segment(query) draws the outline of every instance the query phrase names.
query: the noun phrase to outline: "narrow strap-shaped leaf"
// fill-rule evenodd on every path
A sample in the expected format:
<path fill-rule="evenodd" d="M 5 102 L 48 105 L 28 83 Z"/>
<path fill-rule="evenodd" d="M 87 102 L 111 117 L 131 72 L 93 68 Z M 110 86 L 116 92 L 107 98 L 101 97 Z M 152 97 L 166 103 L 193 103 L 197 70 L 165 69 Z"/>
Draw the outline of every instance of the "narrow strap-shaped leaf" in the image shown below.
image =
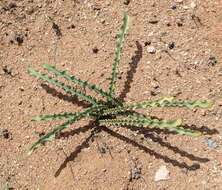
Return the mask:
<path fill-rule="evenodd" d="M 95 111 L 99 111 L 102 107 L 103 106 L 98 106 L 96 107 L 92 107 L 88 109 L 85 111 L 81 112 L 77 114 L 71 119 L 70 119 L 62 124 L 56 127 L 48 133 L 42 137 L 35 143 L 32 146 L 29 150 L 28 155 L 31 155 L 34 150 L 40 146 L 45 142 L 54 140 L 55 136 L 55 134 L 59 132 L 73 124 L 75 122 L 81 119 L 81 118 L 90 116 L 90 112 L 91 113 Z"/>
<path fill-rule="evenodd" d="M 112 108 L 103 110 L 102 116 L 103 115 L 108 115 L 112 114 L 111 115 L 123 112 L 137 109 L 141 108 L 152 107 L 156 107 L 163 104 L 164 102 L 168 102 L 172 101 L 173 97 L 167 97 L 163 98 L 149 101 L 142 102 L 130 104 L 125 106 L 119 106 L 115 108 Z"/>
<path fill-rule="evenodd" d="M 52 72 L 56 74 L 56 76 L 61 77 L 63 77 L 70 81 L 75 83 L 83 87 L 85 87 L 89 88 L 89 89 L 94 91 L 102 96 L 106 98 L 111 102 L 116 105 L 122 105 L 121 101 L 115 98 L 114 98 L 108 94 L 109 93 L 103 91 L 103 90 L 98 88 L 94 85 L 89 84 L 87 81 L 83 81 L 80 79 L 76 77 L 72 76 L 71 76 L 66 72 L 61 72 L 54 67 L 48 64 L 45 64 L 43 65 L 45 69 L 46 69 L 50 72 Z"/>
<path fill-rule="evenodd" d="M 32 121 L 36 121 L 47 120 L 52 121 L 50 120 L 58 119 L 71 118 L 75 117 L 78 113 L 62 113 L 64 114 L 60 114 L 44 115 L 34 116 L 32 117 Z M 91 115 L 90 116 L 90 117 L 95 118 L 95 116 Z"/>
<path fill-rule="evenodd" d="M 72 118 L 74 119 L 71 119 L 61 125 L 60 125 L 56 127 L 51 131 L 42 137 L 35 143 L 32 146 L 29 150 L 28 155 L 31 155 L 34 150 L 45 143 L 45 142 L 54 140 L 55 136 L 56 133 L 66 128 L 76 121 L 78 120 L 76 118 Z"/>
<path fill-rule="evenodd" d="M 165 102 L 161 105 L 159 106 L 162 107 L 186 107 L 190 109 L 192 109 L 196 107 L 207 108 L 208 108 L 212 107 L 213 103 L 210 101 L 206 101 L 206 100 L 204 101 L 198 100 L 196 101 L 177 101 L 169 102 Z"/>
<path fill-rule="evenodd" d="M 64 114 L 59 114 L 45 115 L 41 115 L 32 117 L 33 122 L 34 121 L 49 120 L 57 119 L 72 118 L 74 117 L 78 114 L 76 113 L 62 113 Z"/>
<path fill-rule="evenodd" d="M 136 120 L 130 119 L 114 119 L 104 120 L 100 120 L 99 123 L 102 127 L 102 125 L 108 126 L 112 125 L 117 126 L 125 125 L 136 126 L 141 126 L 145 127 L 152 126 L 157 127 L 161 129 L 166 129 L 170 131 L 174 131 L 181 134 L 184 134 L 192 136 L 200 136 L 201 134 L 200 132 L 196 131 L 188 130 L 177 127 L 177 126 L 181 125 L 182 121 L 183 120 L 179 119 L 168 122 L 164 120 L 159 121 L 154 119 L 154 120 L 147 118 L 149 119 L 140 119 Z"/>
<path fill-rule="evenodd" d="M 153 126 L 161 128 L 165 128 L 174 127 L 181 125 L 182 121 L 181 119 L 175 120 L 169 122 L 164 120 L 160 120 L 147 118 L 148 119 L 113 119 L 101 120 L 99 121 L 100 125 L 128 125 L 141 126 L 141 125 L 145 127 L 149 126 Z"/>
<path fill-rule="evenodd" d="M 114 92 L 116 84 L 118 71 L 118 68 L 121 56 L 121 52 L 123 45 L 124 39 L 128 29 L 128 24 L 129 18 L 127 13 L 124 14 L 123 23 L 120 29 L 120 33 L 119 33 L 116 45 L 115 53 L 115 57 L 112 68 L 112 76 L 109 87 L 109 94 L 112 96 L 114 96 L 115 93 Z"/>
<path fill-rule="evenodd" d="M 209 108 L 212 106 L 212 102 L 208 101 L 192 101 L 194 102 L 186 101 L 173 101 L 173 97 L 166 97 L 160 99 L 135 103 L 124 106 L 120 106 L 115 108 L 107 109 L 103 110 L 102 116 L 103 115 L 111 115 L 127 111 L 141 108 L 154 107 L 186 107 L 190 109 L 193 109 L 194 107 Z"/>
<path fill-rule="evenodd" d="M 122 116 L 133 119 L 149 119 L 147 118 L 151 119 L 151 118 L 142 114 L 134 112 L 121 112 L 123 113 L 118 113 L 114 115 L 117 116 Z"/>
<path fill-rule="evenodd" d="M 72 93 L 70 94 L 76 95 L 80 98 L 87 101 L 92 104 L 97 105 L 101 104 L 98 102 L 100 101 L 98 101 L 94 98 L 90 96 L 86 95 L 80 91 L 70 86 L 53 79 L 44 74 L 42 74 L 39 72 L 29 67 L 28 70 L 29 73 L 48 82 L 52 84 L 61 88 L 67 92 Z"/>
<path fill-rule="evenodd" d="M 197 137 L 202 135 L 202 133 L 198 131 L 189 130 L 181 128 L 176 127 L 174 128 L 168 128 L 170 129 L 166 128 L 170 131 L 174 131 L 180 134 L 181 134 L 192 136 Z"/>

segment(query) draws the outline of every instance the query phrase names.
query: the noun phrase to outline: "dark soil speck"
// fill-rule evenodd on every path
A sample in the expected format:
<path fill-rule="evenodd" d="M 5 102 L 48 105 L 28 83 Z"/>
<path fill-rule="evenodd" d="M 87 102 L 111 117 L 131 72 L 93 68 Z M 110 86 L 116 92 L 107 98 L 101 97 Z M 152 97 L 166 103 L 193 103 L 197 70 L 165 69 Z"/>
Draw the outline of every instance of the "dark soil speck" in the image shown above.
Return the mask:
<path fill-rule="evenodd" d="M 99 49 L 97 47 L 93 47 L 95 48 L 92 48 L 92 52 L 96 54 L 97 52 L 98 54 Z"/>

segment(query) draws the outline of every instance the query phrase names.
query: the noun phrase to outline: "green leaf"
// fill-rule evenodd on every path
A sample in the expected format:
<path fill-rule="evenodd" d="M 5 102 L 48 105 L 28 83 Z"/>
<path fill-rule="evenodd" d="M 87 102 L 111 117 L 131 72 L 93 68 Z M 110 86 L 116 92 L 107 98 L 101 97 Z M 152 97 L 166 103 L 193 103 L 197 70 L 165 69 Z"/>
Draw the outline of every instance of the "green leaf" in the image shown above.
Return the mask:
<path fill-rule="evenodd" d="M 110 125 L 117 126 L 125 125 L 136 126 L 148 127 L 150 126 L 157 127 L 161 129 L 166 129 L 170 131 L 174 131 L 180 134 L 183 134 L 193 136 L 198 136 L 203 135 L 199 132 L 197 131 L 187 130 L 182 128 L 176 127 L 179 126 L 182 124 L 182 120 L 180 119 L 174 120 L 169 122 L 164 120 L 157 120 L 155 119 L 153 120 L 149 118 L 146 119 L 116 119 L 100 120 L 99 123 L 102 126 L 112 126 Z"/>
<path fill-rule="evenodd" d="M 86 117 L 90 116 L 90 113 L 97 111 L 98 111 L 103 108 L 102 106 L 98 106 L 96 107 L 92 107 L 88 109 L 85 111 L 81 112 L 77 114 L 71 119 L 70 119 L 62 124 L 56 127 L 48 133 L 42 137 L 35 143 L 32 146 L 29 150 L 28 155 L 31 155 L 34 150 L 45 143 L 45 142 L 54 140 L 55 136 L 55 134 L 70 126 L 70 125 L 84 117 Z"/>
<path fill-rule="evenodd" d="M 202 133 L 198 131 L 188 130 L 180 128 L 174 127 L 176 128 L 172 128 L 171 130 L 171 128 L 168 130 L 174 131 L 180 134 L 183 134 L 191 136 L 197 137 L 202 135 Z"/>
<path fill-rule="evenodd" d="M 126 125 L 141 126 L 145 127 L 152 126 L 162 128 L 170 128 L 175 127 L 181 125 L 182 121 L 183 120 L 179 119 L 168 122 L 164 120 L 159 121 L 161 120 L 146 118 L 148 119 L 113 119 L 101 120 L 99 121 L 100 125 Z"/>
<path fill-rule="evenodd" d="M 209 101 L 205 101 L 207 100 L 203 101 L 198 100 L 196 101 L 178 101 L 170 102 L 166 102 L 161 106 L 164 107 L 186 107 L 190 109 L 192 109 L 196 107 L 205 108 L 211 108 L 213 104 L 213 102 Z"/>
<path fill-rule="evenodd" d="M 59 119 L 68 118 L 72 118 L 76 116 L 78 114 L 76 113 L 62 113 L 64 114 L 59 114 L 45 115 L 41 115 L 32 117 L 32 120 L 35 121 L 46 120 L 50 120 L 50 121 L 54 119 Z"/>
<path fill-rule="evenodd" d="M 128 118 L 137 119 L 145 119 L 150 118 L 151 120 L 151 118 L 142 114 L 134 112 L 120 112 L 122 113 L 113 114 L 116 116 L 123 116 Z"/>
<path fill-rule="evenodd" d="M 108 115 L 112 114 L 111 115 L 127 111 L 135 110 L 135 109 L 151 107 L 156 107 L 162 105 L 163 105 L 164 102 L 168 102 L 172 101 L 173 98 L 171 97 L 167 97 L 163 98 L 155 100 L 148 101 L 136 103 L 131 104 L 124 106 L 119 106 L 115 108 L 107 109 L 103 110 L 102 116 L 103 115 Z"/>
<path fill-rule="evenodd" d="M 118 72 L 118 68 L 121 56 L 121 51 L 123 47 L 123 45 L 124 39 L 128 29 L 128 26 L 129 18 L 127 13 L 124 14 L 123 23 L 120 29 L 120 33 L 119 33 L 116 45 L 115 53 L 115 57 L 112 68 L 112 76 L 109 87 L 109 93 L 113 98 L 114 94 L 114 92 L 116 85 L 117 77 L 119 70 Z"/>
<path fill-rule="evenodd" d="M 90 96 L 86 95 L 80 91 L 70 86 L 53 79 L 52 78 L 40 73 L 41 72 L 39 72 L 35 70 L 30 67 L 28 67 L 28 72 L 33 75 L 37 77 L 38 78 L 40 78 L 52 84 L 61 88 L 67 92 L 72 93 L 70 94 L 76 95 L 80 98 L 94 105 L 100 105 L 100 102 L 96 100 L 96 99 Z"/>
<path fill-rule="evenodd" d="M 192 101 L 194 102 L 186 101 L 173 101 L 173 97 L 166 97 L 160 99 L 135 103 L 124 106 L 119 106 L 115 108 L 102 110 L 104 111 L 103 112 L 102 115 L 111 115 L 127 111 L 141 108 L 154 107 L 186 107 L 190 109 L 193 109 L 194 107 L 209 108 L 212 106 L 212 102 L 208 101 Z"/>
<path fill-rule="evenodd" d="M 94 91 L 99 94 L 103 97 L 107 98 L 109 101 L 116 105 L 122 105 L 121 101 L 115 98 L 114 98 L 107 93 L 103 91 L 104 90 L 98 88 L 94 85 L 89 84 L 87 81 L 82 81 L 82 80 L 77 78 L 73 76 L 71 76 L 66 72 L 61 72 L 54 67 L 48 64 L 45 64 L 43 65 L 45 69 L 46 69 L 50 72 L 52 72 L 56 74 L 56 76 L 61 77 L 63 77 L 70 81 L 75 83 L 83 87 L 85 87 L 89 88 L 89 89 Z"/>
<path fill-rule="evenodd" d="M 4 184 L 3 186 L 3 190 L 9 190 L 9 185 L 8 184 Z"/>

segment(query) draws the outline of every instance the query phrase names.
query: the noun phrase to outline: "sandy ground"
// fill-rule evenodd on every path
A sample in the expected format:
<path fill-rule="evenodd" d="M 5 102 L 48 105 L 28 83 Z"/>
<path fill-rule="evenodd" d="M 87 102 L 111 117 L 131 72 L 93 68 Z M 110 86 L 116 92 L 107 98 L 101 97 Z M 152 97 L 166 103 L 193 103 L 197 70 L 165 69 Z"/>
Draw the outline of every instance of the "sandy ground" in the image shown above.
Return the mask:
<path fill-rule="evenodd" d="M 159 190 L 217 190 L 222 189 L 222 138 L 221 134 L 222 122 L 222 20 L 222 0 L 171 0 L 167 1 L 149 0 L 52 0 L 22 0 L 12 1 L 0 0 L 0 148 L 0 188 L 7 183 L 11 189 L 23 190 L 27 189 L 52 190 L 62 189 L 87 190 L 114 190 L 118 189 L 127 190 L 140 190 L 144 189 Z M 27 152 L 31 145 L 41 136 L 61 121 L 43 122 L 34 122 L 30 120 L 33 115 L 82 111 L 87 105 L 52 85 L 47 86 L 40 80 L 28 74 L 26 68 L 30 66 L 43 72 L 42 63 L 49 63 L 60 69 L 107 90 L 114 56 L 115 42 L 124 12 L 128 12 L 131 20 L 131 25 L 127 36 L 120 67 L 117 95 L 123 99 L 125 103 L 135 102 L 169 96 L 174 96 L 179 99 L 195 100 L 199 99 L 214 101 L 214 106 L 209 110 L 198 109 L 190 110 L 183 108 L 160 108 L 139 110 L 139 112 L 169 120 L 179 118 L 183 118 L 184 127 L 201 131 L 205 134 L 198 138 L 136 127 L 110 127 L 98 129 L 89 125 L 90 120 L 81 120 L 67 130 L 63 131 L 56 140 L 41 147 L 28 157 Z M 163 166 L 169 173 L 164 180 L 154 181 L 155 173 Z M 207 144 L 206 138 L 212 140 L 214 146 Z M 155 53 L 149 53 L 150 49 Z"/>

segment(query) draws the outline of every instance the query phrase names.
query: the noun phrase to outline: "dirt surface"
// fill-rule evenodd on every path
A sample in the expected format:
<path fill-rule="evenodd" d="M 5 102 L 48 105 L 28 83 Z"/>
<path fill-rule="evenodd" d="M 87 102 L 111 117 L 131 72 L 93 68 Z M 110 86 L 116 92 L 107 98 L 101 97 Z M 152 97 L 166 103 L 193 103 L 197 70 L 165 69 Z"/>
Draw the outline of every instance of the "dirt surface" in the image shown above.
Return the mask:
<path fill-rule="evenodd" d="M 50 190 L 55 189 L 94 190 L 105 189 L 140 190 L 144 189 L 163 190 L 217 190 L 222 189 L 222 138 L 221 134 L 222 124 L 222 13 L 222 5 L 221 0 L 170 0 L 166 1 L 146 0 L 83 0 L 43 0 L 24 0 L 10 1 L 0 0 L 0 148 L 0 188 L 7 183 L 13 189 L 23 190 L 28 189 Z M 115 43 L 123 15 L 126 10 L 132 22 L 127 36 L 120 67 L 117 93 L 126 103 L 135 102 L 169 96 L 174 96 L 179 99 L 195 100 L 200 99 L 214 101 L 214 106 L 209 110 L 198 109 L 190 110 L 183 108 L 164 108 L 140 110 L 139 112 L 169 120 L 183 118 L 184 127 L 201 131 L 205 134 L 198 138 L 173 134 L 163 131 L 133 127 L 114 127 L 104 128 L 92 127 L 87 119 L 80 121 L 67 130 L 63 131 L 56 140 L 37 149 L 31 156 L 27 157 L 27 151 L 40 136 L 48 131 L 61 121 L 45 122 L 36 122 L 30 121 L 33 115 L 59 113 L 83 110 L 88 105 L 66 94 L 61 90 L 50 85 L 46 86 L 42 81 L 28 74 L 26 68 L 30 66 L 43 72 L 42 63 L 49 63 L 80 78 L 107 90 L 114 56 Z M 154 181 L 155 174 L 162 165 L 170 172 L 165 180 Z"/>

